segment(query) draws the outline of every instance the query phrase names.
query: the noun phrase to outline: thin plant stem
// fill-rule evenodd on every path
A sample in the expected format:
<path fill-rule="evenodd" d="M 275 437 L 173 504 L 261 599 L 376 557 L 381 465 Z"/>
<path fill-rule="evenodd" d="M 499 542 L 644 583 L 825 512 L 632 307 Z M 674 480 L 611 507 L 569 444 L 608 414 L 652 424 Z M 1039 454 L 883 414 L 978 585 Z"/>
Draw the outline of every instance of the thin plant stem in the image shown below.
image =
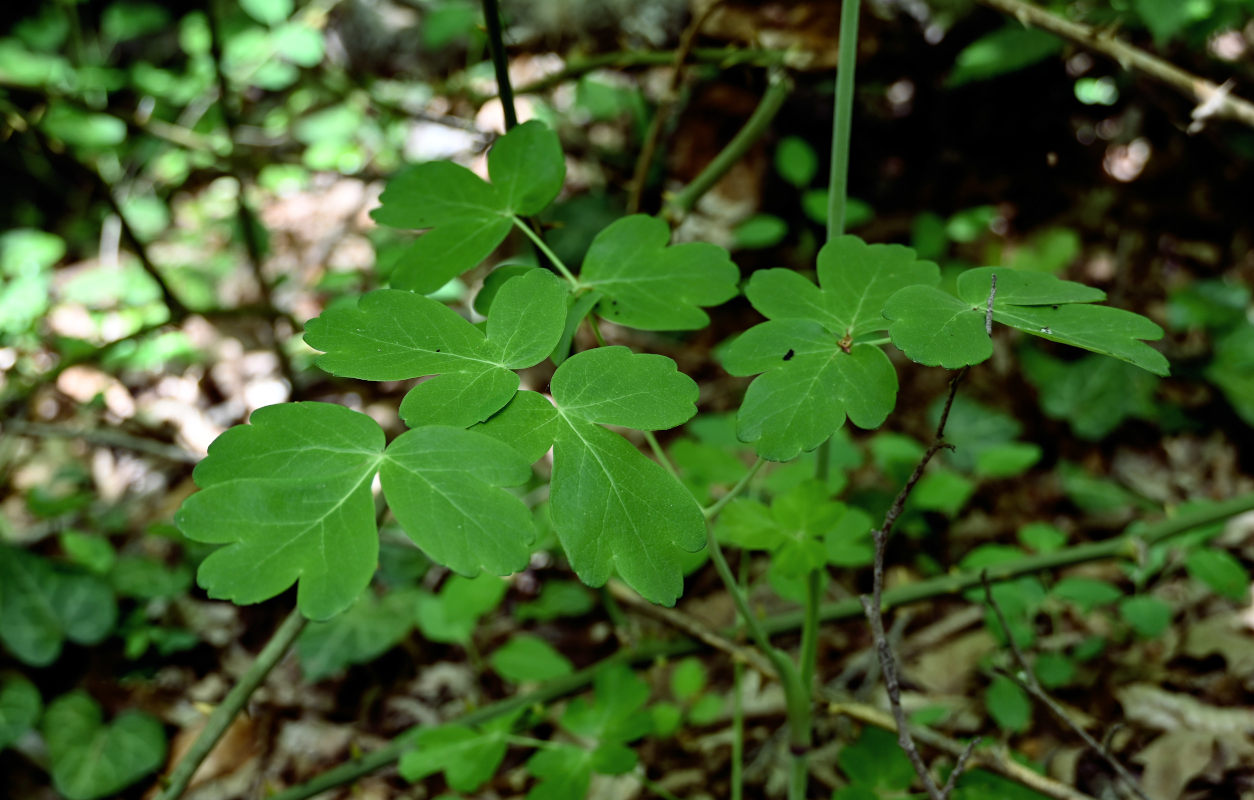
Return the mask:
<path fill-rule="evenodd" d="M 1135 558 L 1149 546 L 1159 544 L 1176 535 L 1207 526 L 1254 509 L 1254 492 L 1184 512 L 1173 518 L 1148 524 L 1135 523 L 1122 535 L 1104 541 L 1071 547 L 1045 554 L 1035 554 L 988 567 L 984 572 L 951 574 L 884 591 L 883 608 L 888 609 L 960 593 L 981 586 L 984 579 L 994 582 L 1109 558 Z M 477 725 L 520 709 L 551 702 L 589 686 L 598 671 L 614 663 L 635 664 L 697 652 L 700 644 L 694 639 L 648 642 L 628 651 L 621 651 L 568 676 L 554 679 L 535 691 L 506 698 L 458 717 L 458 724 Z M 302 800 L 359 779 L 393 763 L 414 744 L 414 738 L 424 726 L 415 726 L 381 747 L 331 769 L 306 782 L 277 793 L 268 800 Z M 852 620 L 864 614 L 857 598 L 822 605 L 819 618 L 824 621 Z M 762 620 L 759 627 L 771 636 L 794 632 L 803 624 L 800 613 L 790 612 Z M 918 738 L 931 746 L 937 746 L 924 728 Z M 872 723 L 891 730 L 896 726 L 889 721 Z M 728 637 L 738 636 L 737 627 L 726 631 Z M 1063 796 L 1065 800 L 1081 800 L 1082 796 Z M 1212 536 L 1218 536 L 1222 530 L 1214 529 Z"/>
<path fill-rule="evenodd" d="M 670 459 L 661 446 L 654 432 L 646 430 L 642 432 L 645 439 L 658 461 L 677 481 L 680 480 L 679 473 Z"/>
<path fill-rule="evenodd" d="M 733 660 L 732 713 L 731 800 L 743 800 L 744 730 L 745 717 L 744 713 L 743 692 L 744 664 L 737 660 Z M 737 581 L 744 591 L 747 583 L 749 560 L 742 556 L 739 560 Z"/>
<path fill-rule="evenodd" d="M 1134 794 L 1141 800 L 1149 800 L 1135 776 L 1099 742 L 1068 714 L 1064 708 L 1043 688 L 1014 637 L 1003 611 L 992 593 L 992 587 L 985 575 L 982 579 L 986 602 L 993 610 L 1007 640 L 1008 647 L 1020 673 L 1012 678 L 1069 728 L 1092 750 L 1106 761 Z"/>
<path fill-rule="evenodd" d="M 716 517 L 728 503 L 744 491 L 747 486 L 766 462 L 759 457 L 741 478 L 730 490 L 711 505 L 702 509 L 703 514 L 707 520 Z"/>
<path fill-rule="evenodd" d="M 651 120 L 629 184 L 626 208 L 628 215 L 639 212 L 641 199 L 661 136 L 663 128 L 678 97 L 684 64 L 690 53 L 700 30 L 711 14 L 722 5 L 723 0 L 713 0 L 702 13 L 696 16 L 684 31 L 674 55 L 670 79 Z"/>
<path fill-rule="evenodd" d="M 586 315 L 585 319 L 592 334 L 599 347 L 603 347 L 607 346 L 607 342 L 601 330 L 594 313 L 591 312 Z"/>
<path fill-rule="evenodd" d="M 518 124 L 513 92 L 508 69 L 508 60 L 505 50 L 498 0 L 483 0 L 483 8 L 490 52 L 504 114 L 505 128 L 507 132 Z"/>
<path fill-rule="evenodd" d="M 662 215 L 673 225 L 678 224 L 692 209 L 700 198 L 714 186 L 749 150 L 766 132 L 792 88 L 792 82 L 785 70 L 774 68 L 769 72 L 768 85 L 759 104 L 741 129 L 693 181 L 668 199 Z"/>
<path fill-rule="evenodd" d="M 572 290 L 577 291 L 582 288 L 581 283 L 535 231 L 522 219 L 513 215 L 512 220 L 515 226 L 521 230 L 533 243 L 541 253 L 550 260 L 559 273 L 571 284 Z"/>
<path fill-rule="evenodd" d="M 177 800 L 186 790 L 193 775 L 246 704 L 253 693 L 288 651 L 306 625 L 307 620 L 299 610 L 293 610 L 274 633 L 252 664 L 222 702 L 210 715 L 201 733 L 170 774 L 168 784 L 157 800 Z"/>
<path fill-rule="evenodd" d="M 800 660 L 801 680 L 808 690 L 813 686 L 817 665 L 817 654 L 819 627 L 819 614 L 821 602 L 822 582 L 823 573 L 815 568 L 807 576 L 805 591 L 804 617 L 801 638 Z"/>
<path fill-rule="evenodd" d="M 833 125 L 828 203 L 827 236 L 828 242 L 844 234 L 845 228 L 850 149 L 860 6 L 862 0 L 842 0 L 838 49 L 837 74 L 835 84 L 835 111 Z"/>

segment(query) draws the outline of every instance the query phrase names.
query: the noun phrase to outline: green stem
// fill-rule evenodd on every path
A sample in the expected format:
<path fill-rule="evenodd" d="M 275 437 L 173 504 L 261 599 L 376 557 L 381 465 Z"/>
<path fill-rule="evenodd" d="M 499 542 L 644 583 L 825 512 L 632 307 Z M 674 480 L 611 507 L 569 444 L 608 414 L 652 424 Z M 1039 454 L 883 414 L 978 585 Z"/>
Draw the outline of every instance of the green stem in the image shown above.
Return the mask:
<path fill-rule="evenodd" d="M 168 780 L 168 785 L 157 800 L 176 800 L 185 792 L 193 775 L 243 708 L 252 694 L 291 647 L 308 621 L 298 610 L 293 610 L 275 632 L 252 664 L 222 702 L 210 715 L 203 730 L 175 767 Z"/>
<path fill-rule="evenodd" d="M 803 624 L 802 628 L 800 660 L 802 682 L 808 690 L 812 688 L 816 669 L 820 603 L 822 587 L 822 570 L 811 570 L 807 577 Z"/>
<path fill-rule="evenodd" d="M 607 346 L 607 342 L 600 328 L 595 315 L 590 312 L 585 317 L 589 328 L 598 346 L 603 347 Z"/>
<path fill-rule="evenodd" d="M 678 481 L 680 477 L 674 465 L 662 448 L 654 433 L 646 430 L 642 432 L 654 455 L 664 468 Z"/>
<path fill-rule="evenodd" d="M 1036 555 L 988 567 L 980 572 L 950 575 L 884 591 L 882 601 L 885 609 L 959 593 L 982 585 L 983 572 L 992 583 L 1066 566 L 1120 556 L 1135 558 L 1145 547 L 1163 542 L 1176 535 L 1218 522 L 1254 509 L 1254 492 L 1187 512 L 1174 518 L 1144 525 L 1136 523 L 1129 532 L 1102 542 L 1080 545 L 1050 554 Z M 679 639 L 666 642 L 651 642 L 625 652 L 618 653 L 570 675 L 553 680 L 534 692 L 510 697 L 458 717 L 457 724 L 477 725 L 520 709 L 551 702 L 589 686 L 598 671 L 614 663 L 637 664 L 699 651 L 700 643 L 691 639 Z M 412 747 L 419 725 L 395 737 L 389 744 L 332 769 L 307 782 L 270 796 L 269 800 L 302 800 L 354 781 L 396 761 L 402 753 Z M 861 619 L 865 613 L 856 597 L 820 606 L 819 616 L 822 621 Z M 793 612 L 762 620 L 759 627 L 770 636 L 796 631 L 802 625 L 802 614 Z M 736 629 L 724 632 L 729 638 L 737 635 Z"/>
<path fill-rule="evenodd" d="M 844 0 L 842 4 L 838 48 L 838 60 L 835 87 L 835 113 L 833 127 L 828 204 L 827 237 L 829 241 L 844 234 L 847 196 L 855 73 L 857 54 L 859 15 L 861 0 Z"/>
<path fill-rule="evenodd" d="M 571 285 L 574 292 L 579 290 L 583 287 L 578 280 L 555 253 L 551 250 L 543 240 L 526 222 L 517 216 L 510 217 L 515 226 L 521 230 L 533 243 L 552 263 L 559 272 Z"/>
<path fill-rule="evenodd" d="M 676 225 L 695 205 L 699 198 L 712 188 L 748 151 L 766 132 L 792 88 L 792 81 L 782 69 L 773 68 L 770 73 L 767 88 L 758 106 L 743 127 L 694 180 L 667 200 L 663 216 Z"/>
<path fill-rule="evenodd" d="M 507 132 L 518 124 L 513 92 L 508 70 L 508 59 L 505 52 L 498 0 L 483 0 L 483 8 L 491 57 L 498 86 L 498 91 L 504 112 L 505 128 Z"/>
<path fill-rule="evenodd" d="M 703 514 L 707 520 L 716 517 L 725 506 L 742 492 L 766 462 L 759 457 L 741 479 L 723 496 L 710 506 L 702 509 Z"/>
<path fill-rule="evenodd" d="M 740 617 L 760 651 L 769 659 L 786 691 L 791 677 L 796 678 L 796 668 L 784 654 L 770 643 L 769 638 L 759 619 L 752 611 L 749 605 L 747 595 L 741 588 L 731 571 L 713 531 L 713 525 L 707 525 L 707 545 L 711 558 L 724 585 L 731 597 Z"/>

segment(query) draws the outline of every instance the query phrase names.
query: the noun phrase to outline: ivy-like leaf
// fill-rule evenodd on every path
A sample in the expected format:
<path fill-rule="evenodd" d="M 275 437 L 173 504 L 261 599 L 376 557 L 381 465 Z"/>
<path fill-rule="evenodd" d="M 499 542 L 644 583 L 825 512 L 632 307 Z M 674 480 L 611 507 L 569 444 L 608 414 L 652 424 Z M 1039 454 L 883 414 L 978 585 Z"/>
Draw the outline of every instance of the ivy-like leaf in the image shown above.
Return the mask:
<path fill-rule="evenodd" d="M 993 295 L 992 320 L 1031 334 L 1125 361 L 1162 377 L 1170 373 L 1166 358 L 1143 341 L 1162 338 L 1162 329 L 1148 318 L 1120 309 L 1092 304 L 1105 298 L 1102 291 L 1045 274 L 998 267 L 970 269 L 958 277 L 958 298 L 931 287 L 910 286 L 895 294 L 884 307 L 884 315 L 892 322 L 889 331 L 894 344 L 918 363 L 952 369 L 984 361 L 993 353 L 985 325 L 989 295 Z M 992 278 L 997 278 L 994 296 Z"/>
<path fill-rule="evenodd" d="M 798 578 L 812 570 L 822 568 L 828 561 L 829 549 L 842 558 L 835 563 L 847 564 L 851 556 L 861 555 L 870 527 L 870 520 L 865 513 L 831 500 L 828 488 L 821 482 L 810 479 L 777 496 L 769 508 L 758 500 L 736 499 L 725 508 L 719 518 L 718 531 L 720 538 L 744 548 L 772 551 L 773 565 L 782 577 Z"/>
<path fill-rule="evenodd" d="M 607 320 L 643 330 L 680 330 L 699 329 L 709 324 L 709 317 L 700 307 L 722 304 L 736 295 L 739 272 L 725 249 L 709 243 L 688 243 L 668 246 L 671 230 L 662 220 L 645 215 L 632 215 L 620 219 L 606 227 L 594 238 L 584 259 L 579 279 L 581 284 L 599 291 L 603 296 L 597 306 L 597 313 Z"/>
<path fill-rule="evenodd" d="M 383 489 L 407 534 L 435 560 L 468 575 L 484 569 L 501 575 L 523 567 L 534 527 L 520 500 L 496 487 L 524 482 L 530 474 L 526 463 L 511 449 L 482 434 L 444 426 L 420 426 L 401 436 L 385 451 L 383 430 L 368 416 L 330 403 L 294 403 L 260 408 L 248 424 L 230 429 L 216 440 L 193 474 L 202 491 L 186 500 L 175 521 L 192 540 L 225 545 L 201 564 L 197 579 L 210 595 L 243 604 L 266 600 L 298 582 L 298 607 L 309 619 L 327 619 L 346 609 L 368 584 L 377 563 L 378 543 L 371 483 L 381 468 Z"/>
<path fill-rule="evenodd" d="M 402 256 L 392 276 L 392 287 L 426 293 L 432 292 L 451 279 L 476 266 L 501 243 L 514 225 L 514 216 L 533 214 L 544 208 L 560 191 L 565 175 L 564 159 L 557 136 L 540 122 L 531 121 L 518 126 L 496 142 L 488 158 L 490 184 L 466 168 L 443 160 L 415 165 L 393 177 L 380 197 L 381 207 L 372 211 L 372 217 L 381 224 L 412 230 L 429 229 Z"/>
<path fill-rule="evenodd" d="M 864 339 L 888 326 L 880 310 L 891 295 L 906 285 L 935 283 L 940 275 L 936 264 L 917 260 L 912 250 L 898 245 L 868 245 L 856 236 L 843 236 L 829 242 L 820 252 L 817 261 L 818 286 L 791 270 L 772 269 L 755 272 L 745 292 L 749 300 L 769 321 L 748 330 L 722 352 L 723 365 L 731 375 L 759 375 L 749 387 L 738 416 L 738 436 L 768 460 L 787 461 L 825 441 L 849 419 L 861 427 L 877 428 L 894 406 L 897 387 L 896 373 L 882 349 Z"/>
<path fill-rule="evenodd" d="M 384 432 L 370 417 L 337 405 L 322 403 L 294 403 L 266 407 L 253 412 L 250 423 L 227 430 L 209 448 L 209 456 L 198 464 L 192 475 L 202 490 L 187 499 L 174 519 L 184 534 L 195 541 L 228 545 L 212 553 L 199 567 L 198 582 L 214 598 L 227 599 L 240 604 L 255 603 L 277 595 L 299 580 L 298 607 L 310 619 L 326 619 L 346 609 L 368 584 L 377 564 L 378 544 L 371 485 L 384 449 Z"/>
<path fill-rule="evenodd" d="M 74 570 L 62 570 L 46 559 L 18 548 L 0 546 L 0 642 L 21 661 L 32 666 L 44 666 L 56 660 L 66 639 L 82 645 L 95 645 L 107 636 L 116 622 L 117 608 L 113 592 L 101 578 Z"/>
<path fill-rule="evenodd" d="M 58 698 L 47 708 L 42 728 L 47 747 L 53 783 L 59 793 L 70 800 L 91 800 L 111 795 L 157 769 L 165 761 L 166 743 L 161 723 L 147 714 L 133 711 L 121 713 L 110 725 L 103 725 L 101 707 L 84 692 L 75 692 Z"/>
<path fill-rule="evenodd" d="M 331 374 L 377 381 L 401 380 L 429 375 L 439 376 L 419 384 L 406 395 L 399 412 L 408 425 L 443 424 L 465 427 L 488 418 L 511 400 L 519 385 L 514 370 L 536 365 L 551 353 L 562 333 L 566 314 L 566 291 L 556 277 L 544 270 L 533 270 L 505 281 L 493 301 L 485 333 L 441 303 L 413 293 L 386 289 L 367 294 L 353 307 L 331 309 L 308 323 L 305 341 L 325 353 L 316 362 Z"/>

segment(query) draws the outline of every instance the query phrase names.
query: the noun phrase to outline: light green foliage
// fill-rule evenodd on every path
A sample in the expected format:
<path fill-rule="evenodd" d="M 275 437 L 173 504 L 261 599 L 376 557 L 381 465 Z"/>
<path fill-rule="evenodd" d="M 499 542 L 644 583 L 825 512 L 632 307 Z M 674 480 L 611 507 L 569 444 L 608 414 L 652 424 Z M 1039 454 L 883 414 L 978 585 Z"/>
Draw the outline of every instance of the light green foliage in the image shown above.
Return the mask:
<path fill-rule="evenodd" d="M 1203 583 L 1217 594 L 1235 601 L 1242 602 L 1248 599 L 1250 587 L 1250 576 L 1240 561 L 1227 551 L 1204 547 L 1192 551 L 1186 559 L 1185 565 L 1191 577 Z"/>
<path fill-rule="evenodd" d="M 570 581 L 551 580 L 544 583 L 537 598 L 533 601 L 519 604 L 514 611 L 514 616 L 520 623 L 530 620 L 543 621 L 550 621 L 563 617 L 583 616 L 595 607 L 595 599 L 592 593 L 578 582 Z"/>
<path fill-rule="evenodd" d="M 184 563 L 168 564 L 163 561 L 141 556 L 122 556 L 116 560 L 108 577 L 115 592 L 121 596 L 143 599 L 152 599 L 173 597 L 186 591 L 192 586 L 192 568 Z"/>
<path fill-rule="evenodd" d="M 454 574 L 445 583 L 437 595 L 421 592 L 414 608 L 414 618 L 423 636 L 431 641 L 462 644 L 469 643 L 480 618 L 497 607 L 501 601 L 508 587 L 506 582 L 494 576 L 484 575 L 470 579 Z"/>
<path fill-rule="evenodd" d="M 952 87 L 992 78 L 1027 67 L 1055 54 L 1062 49 L 1062 41 L 1049 33 L 1013 22 L 1000 29 L 984 36 L 967 46 L 958 54 L 954 67 L 946 83 Z"/>
<path fill-rule="evenodd" d="M 818 159 L 813 147 L 801 137 L 787 136 L 780 140 L 774 154 L 774 162 L 776 170 L 783 179 L 797 188 L 804 188 L 812 182 L 818 170 Z"/>
<path fill-rule="evenodd" d="M 453 724 L 424 729 L 417 736 L 414 747 L 403 754 L 398 765 L 401 775 L 412 782 L 442 771 L 450 787 L 459 792 L 474 792 L 494 774 L 502 761 L 508 748 L 508 735 L 521 713 L 516 712 L 496 719 L 476 728 Z"/>
<path fill-rule="evenodd" d="M 675 698 L 681 701 L 689 701 L 695 699 L 706 687 L 708 680 L 708 673 L 700 660 L 694 657 L 690 657 L 682 660 L 677 663 L 671 673 L 670 682 L 671 691 Z"/>
<path fill-rule="evenodd" d="M 925 511 L 935 511 L 953 517 L 964 507 L 976 488 L 975 483 L 969 479 L 952 471 L 944 469 L 930 469 L 918 482 L 908 501 L 910 508 Z"/>
<path fill-rule="evenodd" d="M 397 438 L 385 453 L 383 431 L 368 416 L 323 402 L 270 406 L 255 412 L 249 425 L 235 427 L 218 439 L 193 474 L 202 491 L 188 499 L 175 519 L 183 533 L 195 541 L 229 545 L 214 552 L 201 565 L 197 580 L 212 595 L 242 603 L 258 602 L 278 594 L 299 580 L 298 606 L 310 619 L 327 619 L 348 607 L 368 584 L 377 564 L 378 543 L 371 483 L 377 471 L 405 532 L 435 560 L 471 575 L 483 569 L 502 575 L 524 567 L 534 534 L 528 509 L 514 496 L 495 487 L 525 483 L 531 471 L 516 451 L 476 432 L 441 426 L 418 427 Z"/>
<path fill-rule="evenodd" d="M 772 567 L 785 579 L 802 577 L 810 571 L 823 568 L 828 561 L 843 566 L 853 566 L 869 563 L 871 554 L 870 537 L 871 520 L 865 513 L 832 500 L 826 487 L 812 478 L 777 496 L 769 507 L 759 501 L 748 499 L 733 500 L 720 515 L 717 529 L 720 538 L 741 548 L 772 551 Z"/>
<path fill-rule="evenodd" d="M 1024 689 L 1008 677 L 1001 675 L 995 675 L 986 690 L 984 699 L 986 711 L 1001 728 L 1012 733 L 1020 733 L 1026 731 L 1031 724 L 1032 712 L 1031 700 Z"/>
<path fill-rule="evenodd" d="M 536 636 L 527 634 L 519 634 L 514 636 L 504 645 L 493 652 L 489 659 L 494 670 L 502 677 L 513 682 L 544 681 L 570 674 L 574 670 L 571 662 L 546 641 Z"/>
<path fill-rule="evenodd" d="M 1082 246 L 1079 235 L 1073 229 L 1064 227 L 1055 227 L 1046 229 L 1032 236 L 1012 253 L 1006 266 L 1016 269 L 1030 270 L 1056 274 L 1065 268 L 1079 256 Z"/>
<path fill-rule="evenodd" d="M 541 750 L 529 759 L 526 766 L 530 773 L 540 780 L 527 794 L 527 800 L 584 800 L 587 796 L 593 770 L 593 752 L 571 745 L 558 744 Z"/>
<path fill-rule="evenodd" d="M 483 261 L 503 240 L 514 225 L 514 215 L 529 215 L 541 211 L 560 191 L 565 175 L 565 162 L 557 136 L 537 120 L 521 124 L 497 141 L 489 155 L 490 184 L 464 167 L 443 161 L 423 163 L 406 169 L 390 180 L 380 199 L 382 206 L 371 213 L 377 222 L 397 228 L 417 230 L 431 229 L 406 249 L 392 276 L 392 287 L 428 293 Z"/>
<path fill-rule="evenodd" d="M 1239 416 L 1249 425 L 1254 426 L 1254 324 L 1248 322 L 1233 328 L 1216 341 L 1214 359 L 1206 370 L 1206 377 L 1220 388 Z"/>
<path fill-rule="evenodd" d="M 1035 675 L 1044 688 L 1053 689 L 1070 684 L 1074 678 L 1076 670 L 1076 662 L 1062 653 L 1045 652 L 1037 656 L 1032 666 Z"/>
<path fill-rule="evenodd" d="M 144 713 L 131 711 L 120 714 L 111 724 L 104 725 L 100 706 L 82 691 L 60 697 L 49 705 L 44 715 L 42 730 L 47 747 L 53 785 L 67 800 L 91 800 L 112 795 L 159 768 L 165 760 L 166 744 L 163 728 L 158 720 Z"/>
<path fill-rule="evenodd" d="M 97 575 L 107 574 L 116 562 L 117 554 L 109 540 L 102 535 L 94 535 L 72 530 L 68 530 L 61 533 L 58 538 L 62 550 L 70 561 Z"/>
<path fill-rule="evenodd" d="M 1016 271 L 1003 268 L 986 267 L 967 270 L 958 277 L 958 298 L 928 286 L 910 286 L 893 295 L 883 312 L 893 322 L 889 330 L 894 343 L 915 362 L 952 369 L 985 361 L 992 353 L 992 342 L 985 328 L 987 303 L 992 290 L 992 276 L 998 276 L 991 319 L 1035 336 L 1096 352 L 1133 364 L 1157 375 L 1168 374 L 1166 358 L 1141 340 L 1161 339 L 1162 329 L 1147 318 L 1116 308 L 1091 304 L 1106 297 L 1102 291 L 1041 273 Z"/>
<path fill-rule="evenodd" d="M 761 375 L 750 384 L 738 416 L 738 435 L 767 460 L 786 461 L 818 446 L 842 426 L 846 417 L 864 429 L 878 427 L 895 405 L 896 373 L 882 349 L 864 340 L 888 326 L 880 311 L 885 300 L 904 285 L 936 282 L 939 268 L 929 262 L 918 262 L 910 249 L 894 245 L 867 245 L 855 236 L 843 236 L 826 244 L 818 256 L 818 287 L 791 270 L 772 269 L 755 272 L 745 293 L 756 309 L 770 320 L 747 331 L 722 352 L 723 365 L 732 375 Z"/>
<path fill-rule="evenodd" d="M 1067 541 L 1067 535 L 1055 526 L 1048 523 L 1037 522 L 1025 525 L 1018 530 L 1018 538 L 1021 544 L 1038 553 L 1047 553 L 1054 552 L 1064 547 Z"/>
<path fill-rule="evenodd" d="M 1068 362 L 1055 359 L 1033 348 L 1025 348 L 1022 359 L 1025 374 L 1038 390 L 1041 408 L 1050 418 L 1066 420 L 1078 437 L 1093 440 L 1102 439 L 1129 418 L 1153 419 L 1156 414 L 1154 396 L 1159 383 L 1159 378 L 1129 364 L 1094 355 Z"/>
<path fill-rule="evenodd" d="M 1171 606 L 1159 598 L 1146 595 L 1140 595 L 1124 599 L 1119 605 L 1119 615 L 1140 637 L 1153 638 L 1161 635 L 1170 625 L 1173 614 Z"/>
<path fill-rule="evenodd" d="M 907 791 L 915 780 L 915 773 L 907 758 L 898 745 L 894 735 L 886 731 L 868 726 L 863 728 L 856 740 L 842 748 L 837 755 L 837 763 L 852 785 L 864 794 L 839 794 L 834 796 L 844 799 L 865 796 L 875 798 L 881 793 L 892 794 Z"/>
<path fill-rule="evenodd" d="M 1046 796 L 1027 788 L 1016 782 L 987 771 L 976 769 L 964 773 L 960 778 L 952 800 L 1046 800 Z"/>
<path fill-rule="evenodd" d="M 0 751 L 14 743 L 24 734 L 35 726 L 42 709 L 42 701 L 38 690 L 33 683 L 19 675 L 10 675 L 0 680 Z"/>
<path fill-rule="evenodd" d="M 1105 581 L 1091 578 L 1077 577 L 1070 577 L 1061 580 L 1054 584 L 1050 591 L 1051 596 L 1073 603 L 1079 607 L 1083 613 L 1087 614 L 1097 607 L 1110 604 L 1122 597 L 1123 593 L 1116 587 Z"/>
<path fill-rule="evenodd" d="M 380 598 L 367 589 L 345 613 L 324 622 L 313 622 L 306 627 L 297 642 L 303 676 L 309 681 L 318 681 L 351 665 L 370 662 L 403 640 L 412 629 L 417 598 L 412 591 L 394 592 Z"/>
<path fill-rule="evenodd" d="M 0 234 L 0 274 L 4 279 L 0 289 L 0 334 L 16 334 L 26 332 L 47 311 L 51 290 L 51 267 L 64 256 L 66 248 L 64 241 L 55 235 L 32 229 L 15 229 Z"/>
<path fill-rule="evenodd" d="M 644 330 L 685 330 L 701 328 L 709 324 L 709 317 L 700 307 L 721 304 L 736 295 L 739 272 L 724 249 L 711 244 L 696 242 L 668 246 L 671 231 L 663 220 L 645 215 L 631 215 L 616 221 L 597 234 L 585 256 L 579 278 L 580 284 L 602 293 L 596 312 L 609 321 Z"/>
<path fill-rule="evenodd" d="M 802 193 L 801 201 L 803 211 L 808 218 L 819 225 L 826 225 L 829 203 L 829 192 L 825 189 L 811 189 Z M 851 197 L 846 199 L 845 216 L 845 228 L 849 230 L 857 228 L 871 221 L 875 216 L 874 209 L 864 201 Z"/>
<path fill-rule="evenodd" d="M 78 644 L 93 645 L 103 640 L 113 627 L 117 616 L 116 600 L 108 585 L 96 576 L 61 567 L 28 551 L 0 545 L 0 641 L 20 661 L 33 666 L 45 666 L 56 660 L 66 639 Z"/>
<path fill-rule="evenodd" d="M 518 389 L 519 379 L 513 371 L 539 363 L 551 353 L 562 333 L 566 315 L 566 292 L 551 272 L 532 270 L 507 280 L 495 293 L 485 333 L 441 303 L 414 293 L 383 289 L 363 296 L 355 306 L 330 309 L 308 324 L 305 339 L 312 346 L 326 352 L 318 358 L 319 366 L 333 374 L 379 381 L 438 375 L 412 389 L 401 404 L 401 415 L 410 426 L 437 423 L 463 427 L 484 420 L 503 407 Z"/>
<path fill-rule="evenodd" d="M 785 239 L 788 233 L 788 225 L 786 221 L 774 215 L 768 214 L 757 214 L 737 225 L 734 231 L 734 249 L 766 249 L 776 246 Z"/>

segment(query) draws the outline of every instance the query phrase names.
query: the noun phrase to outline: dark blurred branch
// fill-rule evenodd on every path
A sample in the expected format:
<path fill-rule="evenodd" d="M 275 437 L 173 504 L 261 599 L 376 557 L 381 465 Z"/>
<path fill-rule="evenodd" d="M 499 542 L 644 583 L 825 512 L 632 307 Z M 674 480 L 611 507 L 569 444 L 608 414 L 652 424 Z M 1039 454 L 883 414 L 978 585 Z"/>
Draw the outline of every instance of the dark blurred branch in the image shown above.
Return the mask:
<path fill-rule="evenodd" d="M 498 0 L 483 0 L 482 4 L 484 13 L 488 41 L 500 98 L 503 108 L 506 133 L 518 124 L 513 92 L 508 69 L 508 59 L 505 49 Z"/>
<path fill-rule="evenodd" d="M 641 198 L 663 129 L 678 98 L 684 65 L 695 43 L 696 37 L 712 13 L 722 5 L 723 0 L 714 0 L 703 12 L 695 17 L 684 31 L 674 57 L 671 74 L 667 87 L 656 108 L 637 159 L 631 182 L 628 190 L 627 213 L 632 214 L 639 212 Z"/>
<path fill-rule="evenodd" d="M 976 0 L 984 5 L 1014 17 L 1026 26 L 1033 26 L 1114 60 L 1124 69 L 1145 74 L 1175 89 L 1193 100 L 1196 105 L 1193 116 L 1197 125 L 1208 117 L 1233 119 L 1254 129 L 1254 104 L 1230 93 L 1228 84 L 1221 86 L 1187 72 L 1166 61 L 1118 39 L 1101 29 L 1071 21 L 1023 0 Z"/>
<path fill-rule="evenodd" d="M 741 129 L 692 182 L 667 199 L 662 215 L 671 225 L 677 225 L 692 209 L 700 198 L 714 186 L 748 151 L 766 132 L 793 87 L 792 79 L 783 69 L 773 68 L 770 73 L 767 89 L 757 107 Z"/>
<path fill-rule="evenodd" d="M 584 58 L 570 59 L 564 68 L 553 74 L 516 88 L 516 94 L 530 94 L 542 92 L 598 69 L 624 69 L 675 64 L 678 51 L 623 51 Z M 766 67 L 789 65 L 789 53 L 784 50 L 729 48 L 694 48 L 685 61 L 712 64 L 723 68 L 743 64 Z"/>
<path fill-rule="evenodd" d="M 14 419 L 0 422 L 0 426 L 7 434 L 33 437 L 80 439 L 89 444 L 126 449 L 177 462 L 195 464 L 201 460 L 200 456 L 177 446 L 134 436 L 120 430 L 106 428 L 96 429 L 67 427 Z"/>

